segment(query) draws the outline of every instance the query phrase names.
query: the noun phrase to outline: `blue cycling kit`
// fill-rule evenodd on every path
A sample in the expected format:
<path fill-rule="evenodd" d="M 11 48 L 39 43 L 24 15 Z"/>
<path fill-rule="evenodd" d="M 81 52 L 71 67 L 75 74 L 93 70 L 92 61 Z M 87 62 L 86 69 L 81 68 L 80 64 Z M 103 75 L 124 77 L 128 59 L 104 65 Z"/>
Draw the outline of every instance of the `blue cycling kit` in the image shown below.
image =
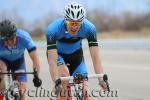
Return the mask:
<path fill-rule="evenodd" d="M 56 49 L 57 49 L 58 53 L 58 66 L 59 64 L 63 64 L 65 63 L 68 67 L 71 75 L 76 75 L 74 74 L 78 72 L 83 73 L 87 73 L 86 67 L 84 61 L 82 50 L 82 39 L 87 39 L 89 47 L 96 46 L 98 46 L 96 34 L 96 29 L 94 25 L 89 21 L 86 19 L 83 20 L 81 24 L 80 29 L 76 35 L 72 35 L 68 33 L 66 26 L 65 20 L 63 18 L 55 21 L 49 25 L 46 33 L 47 41 L 47 50 Z"/>
<path fill-rule="evenodd" d="M 6 46 L 4 44 L 2 40 L 0 40 L 0 60 L 4 61 L 6 63 L 8 71 L 10 68 L 13 71 L 23 69 L 21 70 L 26 70 L 25 67 L 24 57 L 24 53 L 25 49 L 27 49 L 29 53 L 36 49 L 36 47 L 30 35 L 28 35 L 30 34 L 20 29 L 17 29 L 16 34 L 17 43 L 11 48 L 9 48 Z M 20 76 L 19 80 L 23 81 L 27 81 L 26 75 L 20 75 Z"/>

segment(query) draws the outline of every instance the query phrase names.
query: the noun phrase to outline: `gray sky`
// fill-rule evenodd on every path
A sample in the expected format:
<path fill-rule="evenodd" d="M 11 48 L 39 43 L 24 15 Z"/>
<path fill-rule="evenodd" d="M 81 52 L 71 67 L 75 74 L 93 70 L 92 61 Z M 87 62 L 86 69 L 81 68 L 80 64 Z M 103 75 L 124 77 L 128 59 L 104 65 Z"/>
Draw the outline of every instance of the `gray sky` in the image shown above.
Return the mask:
<path fill-rule="evenodd" d="M 31 22 L 42 18 L 44 16 L 48 14 L 62 14 L 63 9 L 66 4 L 73 1 L 76 1 L 83 4 L 86 9 L 87 10 L 100 9 L 116 13 L 119 13 L 123 11 L 139 12 L 145 12 L 150 11 L 150 0 L 0 0 L 0 13 L 3 12 L 4 12 L 8 13 L 8 15 L 10 18 L 9 13 L 13 14 L 18 13 L 19 17 L 20 16 L 26 20 L 31 21 Z M 12 19 L 15 19 L 15 16 L 12 16 Z M 2 16 L 5 17 L 7 18 L 7 16 Z"/>

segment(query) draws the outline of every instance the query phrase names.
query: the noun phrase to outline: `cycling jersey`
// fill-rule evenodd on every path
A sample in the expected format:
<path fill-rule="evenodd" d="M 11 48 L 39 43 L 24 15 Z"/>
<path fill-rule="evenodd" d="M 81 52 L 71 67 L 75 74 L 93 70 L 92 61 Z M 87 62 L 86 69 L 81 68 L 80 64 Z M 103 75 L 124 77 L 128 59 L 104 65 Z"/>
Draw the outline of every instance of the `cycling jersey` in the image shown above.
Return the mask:
<path fill-rule="evenodd" d="M 83 52 L 81 46 L 82 48 L 82 39 L 87 39 L 89 47 L 94 46 L 98 46 L 96 35 L 96 29 L 94 25 L 89 21 L 86 19 L 83 20 L 81 24 L 80 28 L 77 34 L 76 35 L 72 35 L 68 33 L 65 22 L 66 21 L 62 18 L 55 21 L 49 25 L 46 33 L 47 41 L 47 50 L 56 49 L 57 49 L 58 53 L 57 65 L 59 66 L 63 64 L 66 64 L 69 70 L 70 74 L 70 75 L 74 76 L 78 72 L 82 74 L 83 73 L 87 73 L 86 65 L 85 65 L 84 61 Z"/>
<path fill-rule="evenodd" d="M 20 29 L 17 29 L 16 34 L 16 38 L 17 40 L 16 45 L 15 45 L 11 48 L 7 48 L 9 47 L 5 46 L 2 40 L 0 40 L 0 59 L 2 58 L 7 60 L 10 61 L 14 61 L 18 59 L 23 57 L 24 56 L 24 52 L 26 48 L 28 51 L 29 52 L 30 52 L 36 49 L 36 47 L 34 43 L 29 34 L 29 33 L 26 32 Z"/>
<path fill-rule="evenodd" d="M 57 49 L 58 51 L 58 53 L 69 54 L 71 54 L 80 49 L 82 45 L 81 44 L 81 40 L 83 39 L 87 39 L 88 41 L 89 47 L 94 46 L 98 46 L 97 40 L 96 37 L 96 29 L 94 25 L 89 21 L 86 19 L 83 20 L 81 25 L 80 29 L 76 35 L 74 35 L 74 36 L 68 33 L 65 23 L 65 21 L 62 17 L 62 19 L 59 19 L 55 21 L 48 26 L 48 29 L 46 33 L 47 41 L 47 50 L 53 49 Z"/>
<path fill-rule="evenodd" d="M 30 52 L 36 49 L 36 47 L 32 39 L 29 34 L 29 33 L 26 32 L 20 29 L 17 29 L 16 33 L 16 37 L 17 41 L 15 45 L 11 48 L 9 48 L 6 46 L 4 44 L 2 40 L 0 40 L 0 60 L 2 60 L 7 66 L 7 70 L 15 71 L 22 70 L 26 71 L 24 56 L 24 52 L 26 48 L 28 51 L 29 52 Z M 27 77 L 26 73 L 25 75 L 23 74 L 21 74 L 17 76 L 16 79 L 20 81 L 26 82 L 27 81 Z"/>

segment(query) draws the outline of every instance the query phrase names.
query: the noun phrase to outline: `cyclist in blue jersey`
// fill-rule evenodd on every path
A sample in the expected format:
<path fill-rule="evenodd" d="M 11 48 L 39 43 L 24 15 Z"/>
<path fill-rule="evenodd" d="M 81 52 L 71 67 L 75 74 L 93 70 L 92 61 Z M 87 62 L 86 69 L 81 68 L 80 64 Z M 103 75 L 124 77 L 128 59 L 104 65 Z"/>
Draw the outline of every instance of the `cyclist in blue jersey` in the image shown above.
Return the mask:
<path fill-rule="evenodd" d="M 85 19 L 86 14 L 85 10 L 83 6 L 75 2 L 68 4 L 64 10 L 64 18 L 58 19 L 53 22 L 49 25 L 46 33 L 47 41 L 47 54 L 50 71 L 50 72 L 52 79 L 55 83 L 59 82 L 59 77 L 65 76 L 69 76 L 69 75 L 73 76 L 77 73 L 87 73 L 86 65 L 85 65 L 82 48 L 82 42 L 81 44 L 82 39 L 87 39 L 90 50 L 90 52 L 92 59 L 95 71 L 95 73 L 99 74 L 103 74 L 103 68 L 100 60 L 99 51 L 96 34 L 96 29 L 95 27 L 89 20 Z M 84 91 L 86 91 L 88 90 L 87 81 L 85 81 L 84 84 Z M 106 90 L 106 84 L 101 84 L 102 88 Z M 66 83 L 64 83 L 63 85 L 65 89 L 66 87 Z M 87 97 L 86 96 L 84 100 L 86 100 L 89 98 Z M 101 77 L 98 81 L 102 81 Z"/>
<path fill-rule="evenodd" d="M 6 70 L 17 71 L 21 70 L 26 71 L 25 63 L 24 54 L 25 49 L 27 49 L 29 53 L 30 57 L 32 60 L 33 64 L 33 68 L 39 72 L 40 68 L 39 58 L 37 54 L 36 47 L 31 37 L 28 32 L 25 31 L 20 29 L 17 29 L 14 23 L 13 23 L 9 20 L 2 20 L 4 21 L 0 22 L 0 72 L 5 72 Z M 27 76 L 23 74 L 21 74 L 16 77 L 17 81 L 18 79 L 19 85 L 19 86 L 21 98 L 20 100 L 25 100 L 25 95 L 24 95 L 26 88 Z M 2 75 L 0 75 L 1 80 L 0 81 L 0 92 L 4 91 L 5 87 L 4 76 Z M 40 80 L 37 78 L 33 80 L 38 82 Z"/>

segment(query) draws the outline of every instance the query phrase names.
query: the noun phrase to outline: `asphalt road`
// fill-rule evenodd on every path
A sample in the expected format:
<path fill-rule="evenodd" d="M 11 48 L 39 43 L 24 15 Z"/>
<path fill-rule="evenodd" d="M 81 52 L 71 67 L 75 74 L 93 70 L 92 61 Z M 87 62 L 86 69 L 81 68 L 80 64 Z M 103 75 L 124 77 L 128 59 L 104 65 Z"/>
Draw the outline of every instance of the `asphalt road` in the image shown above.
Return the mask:
<path fill-rule="evenodd" d="M 107 93 L 99 92 L 100 88 L 96 79 L 89 80 L 89 83 L 91 100 L 150 100 L 150 94 L 149 96 L 150 90 L 150 82 L 149 78 L 150 74 L 150 54 L 149 49 L 121 49 L 117 49 L 104 48 L 100 49 L 100 54 L 102 62 L 104 68 L 104 72 L 108 74 L 111 90 L 111 94 L 107 95 Z M 51 91 L 54 85 L 51 79 L 50 75 L 47 61 L 46 56 L 46 52 L 45 54 L 46 49 L 45 45 L 41 44 L 39 45 L 38 46 L 38 53 L 40 57 L 41 64 L 41 68 L 40 77 L 42 78 L 43 84 L 39 89 L 36 89 L 33 85 L 32 80 L 32 76 L 28 76 L 29 79 L 27 85 L 28 89 L 25 93 L 27 98 L 27 100 L 50 100 L 50 96 L 52 98 Z M 87 47 L 84 47 L 85 62 L 86 62 L 88 70 L 88 72 L 92 74 L 94 72 L 90 56 L 89 51 Z M 29 57 L 26 52 L 26 59 L 27 71 L 32 71 L 32 63 Z"/>

